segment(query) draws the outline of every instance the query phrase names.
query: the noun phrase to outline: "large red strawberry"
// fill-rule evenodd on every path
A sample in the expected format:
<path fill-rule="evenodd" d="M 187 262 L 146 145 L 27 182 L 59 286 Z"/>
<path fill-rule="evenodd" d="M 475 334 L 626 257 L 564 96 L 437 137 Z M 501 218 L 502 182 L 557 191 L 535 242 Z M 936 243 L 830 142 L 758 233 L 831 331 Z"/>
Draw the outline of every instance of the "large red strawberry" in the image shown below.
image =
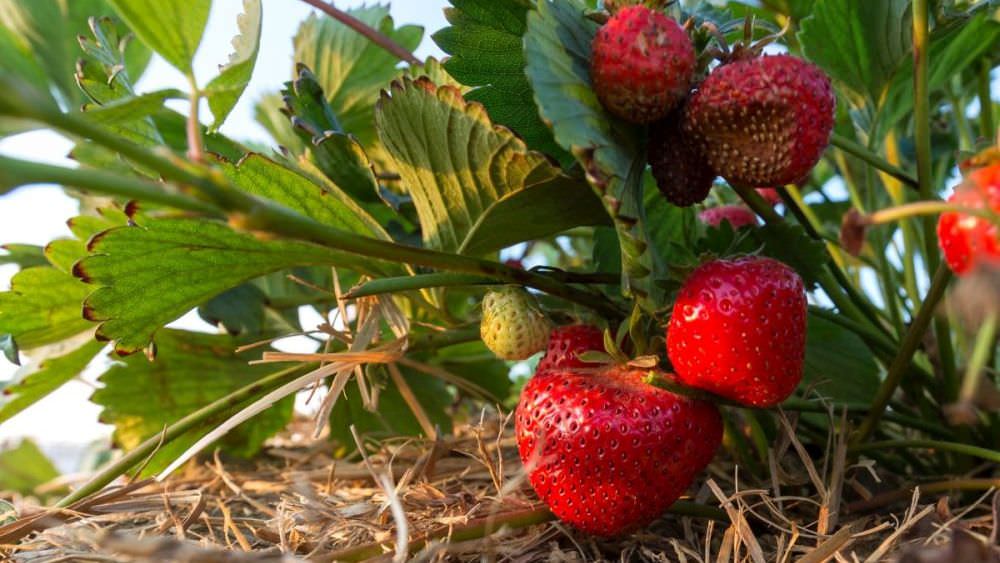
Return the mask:
<path fill-rule="evenodd" d="M 942 213 L 939 219 L 937 229 L 939 240 L 946 262 L 955 273 L 961 275 L 971 272 L 979 264 L 989 262 L 996 263 L 1000 262 L 1000 227 L 986 218 L 955 212 Z M 949 202 L 966 207 L 991 210 L 1000 216 L 1000 162 L 978 169 L 968 174 L 964 182 L 956 187 L 955 193 L 948 199 Z"/>
<path fill-rule="evenodd" d="M 719 227 L 725 221 L 729 222 L 731 226 L 734 230 L 748 226 L 753 226 L 757 224 L 757 217 L 751 210 L 744 206 L 740 205 L 724 205 L 703 210 L 698 216 L 701 222 L 713 227 Z"/>
<path fill-rule="evenodd" d="M 516 433 L 520 455 L 532 487 L 557 517 L 583 531 L 600 536 L 616 536 L 654 521 L 682 494 L 713 457 L 722 439 L 722 422 L 715 404 L 679 396 L 643 381 L 648 371 L 612 366 L 599 369 L 555 369 L 537 372 L 524 388 L 516 413 Z"/>
<path fill-rule="evenodd" d="M 589 364 L 579 359 L 579 354 L 589 351 L 605 352 L 603 332 L 597 327 L 590 325 L 577 324 L 557 327 L 550 333 L 546 351 L 535 370 L 539 372 L 557 368 L 571 368 L 594 367 L 594 364 Z"/>
<path fill-rule="evenodd" d="M 740 59 L 720 66 L 709 75 L 690 99 L 685 110 L 684 128 L 701 146 L 709 162 L 718 173 L 731 183 L 748 187 L 782 185 L 798 182 L 808 175 L 827 147 L 834 122 L 835 98 L 829 79 L 818 67 L 790 55 L 776 55 Z"/>
<path fill-rule="evenodd" d="M 677 206 L 689 206 L 705 200 L 717 175 L 708 163 L 699 146 L 687 139 L 681 129 L 681 112 L 679 110 L 669 117 L 651 125 L 649 129 L 649 139 L 647 147 L 647 158 L 659 190 L 668 201 Z"/>
<path fill-rule="evenodd" d="M 604 107 L 614 115 L 635 123 L 648 123 L 665 117 L 688 93 L 694 72 L 696 59 L 693 46 L 687 34 L 675 21 L 662 13 L 642 5 L 623 7 L 601 27 L 592 43 L 591 78 L 593 89 Z"/>
<path fill-rule="evenodd" d="M 750 256 L 732 260 L 717 260 L 706 263 L 695 269 L 682 286 L 674 306 L 667 332 L 667 351 L 679 381 L 689 386 L 706 390 L 749 406 L 762 407 L 773 406 L 788 397 L 802 378 L 805 350 L 807 305 L 803 282 L 796 272 L 781 262 L 765 257 Z"/>

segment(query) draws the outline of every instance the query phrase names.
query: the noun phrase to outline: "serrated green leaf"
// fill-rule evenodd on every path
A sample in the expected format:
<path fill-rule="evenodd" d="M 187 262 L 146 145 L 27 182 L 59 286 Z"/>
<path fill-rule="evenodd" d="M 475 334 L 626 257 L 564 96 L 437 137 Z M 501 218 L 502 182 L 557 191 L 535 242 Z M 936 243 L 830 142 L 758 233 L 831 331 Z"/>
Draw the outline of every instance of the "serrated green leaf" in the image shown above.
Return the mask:
<path fill-rule="evenodd" d="M 238 188 L 254 195 L 269 199 L 322 223 L 336 226 L 343 230 L 384 240 L 391 240 L 390 236 L 380 224 L 349 196 L 336 185 L 320 184 L 305 176 L 259 154 L 249 154 L 236 164 L 224 161 L 220 162 L 222 170 Z"/>
<path fill-rule="evenodd" d="M 43 265 L 47 264 L 43 248 L 36 245 L 24 244 L 6 244 L 0 245 L 0 249 L 6 252 L 0 255 L 0 264 L 15 264 L 22 268 Z"/>
<path fill-rule="evenodd" d="M 454 87 L 438 87 L 426 79 L 411 80 L 406 78 L 393 83 L 390 93 L 384 94 L 376 109 L 376 120 L 382 142 L 392 158 L 419 216 L 425 245 L 439 250 L 479 253 L 581 224 L 581 220 L 593 224 L 596 214 L 592 207 L 585 217 L 574 215 L 580 210 L 564 199 L 546 198 L 548 194 L 579 192 L 578 202 L 586 210 L 587 197 L 592 197 L 584 184 L 566 177 L 540 153 L 529 151 L 523 142 L 506 129 L 492 124 L 480 105 L 466 103 Z M 547 221 L 538 221 L 534 214 L 524 222 L 510 213 L 525 213 L 525 205 L 533 201 L 544 205 L 551 215 Z M 504 227 L 506 232 L 495 232 L 489 225 Z M 480 228 L 481 220 L 488 225 Z"/>
<path fill-rule="evenodd" d="M 305 145 L 299 137 L 287 116 L 283 113 L 285 105 L 281 95 L 277 94 L 269 94 L 262 97 L 255 106 L 254 113 L 255 121 L 265 128 L 277 144 L 287 149 L 294 154 L 302 154 L 305 149 Z"/>
<path fill-rule="evenodd" d="M 475 88 L 465 96 L 468 100 L 483 103 L 493 122 L 509 127 L 522 137 L 530 148 L 550 155 L 564 164 L 572 162 L 572 157 L 555 142 L 549 129 L 540 118 L 532 89 L 525 75 L 525 61 L 522 45 L 522 38 L 526 30 L 526 17 L 531 8 L 531 2 L 524 0 L 512 0 L 501 2 L 490 0 L 450 0 L 453 7 L 444 11 L 451 26 L 434 33 L 433 38 L 440 48 L 451 56 L 444 64 L 445 69 L 461 83 Z"/>
<path fill-rule="evenodd" d="M 83 302 L 91 288 L 54 267 L 39 266 L 21 270 L 11 279 L 11 290 L 0 294 L 0 334 L 11 334 L 21 349 L 28 349 L 62 340 L 93 328 L 93 324 L 84 319 L 81 313 Z"/>
<path fill-rule="evenodd" d="M 657 252 L 653 251 L 644 215 L 642 180 L 646 160 L 639 129 L 613 117 L 605 111 L 592 89 L 589 75 L 590 45 L 599 25 L 585 17 L 586 6 L 578 0 L 538 0 L 537 9 L 528 14 L 524 48 L 527 65 L 525 71 L 532 86 L 542 118 L 552 126 L 556 141 L 578 159 L 615 222 L 621 249 L 624 293 L 637 299 L 644 310 L 655 311 L 662 303 L 663 292 L 654 281 L 666 271 Z"/>
<path fill-rule="evenodd" d="M 220 74 L 210 82 L 205 89 L 210 109 L 215 119 L 212 128 L 218 129 L 234 107 L 249 83 L 254 69 L 260 44 L 262 24 L 262 8 L 260 0 L 243 0 L 243 13 L 238 16 L 239 33 L 232 41 L 234 51 L 230 56 L 229 62 L 220 69 Z"/>
<path fill-rule="evenodd" d="M 807 57 L 820 66 L 835 79 L 856 93 L 874 101 L 878 101 L 893 75 L 912 51 L 912 20 L 909 0 L 816 0 L 810 16 L 802 21 L 798 38 Z"/>
<path fill-rule="evenodd" d="M 509 376 L 510 370 L 506 362 L 498 359 L 485 346 L 481 341 L 458 344 L 439 349 L 430 362 L 445 370 L 473 384 L 478 388 L 487 392 L 485 399 L 495 404 L 501 403 L 510 395 L 513 385 Z"/>
<path fill-rule="evenodd" d="M 183 73 L 191 72 L 191 63 L 201 41 L 211 7 L 211 0 L 158 0 L 153 10 L 147 0 L 108 0 L 120 16 L 144 43 L 158 53 L 169 63 Z"/>
<path fill-rule="evenodd" d="M 176 330 L 164 330 L 157 336 L 157 361 L 150 362 L 140 357 L 129 357 L 103 374 L 99 380 L 104 386 L 92 395 L 91 401 L 103 407 L 100 420 L 115 426 L 114 440 L 127 451 L 146 439 L 161 432 L 163 428 L 207 404 L 274 372 L 274 366 L 246 364 L 255 357 L 251 354 L 237 355 L 233 352 L 242 342 L 227 336 L 202 334 Z M 236 428 L 220 441 L 224 449 L 237 455 L 248 457 L 256 453 L 265 439 L 284 428 L 291 418 L 293 402 L 290 397 Z M 224 420 L 245 405 L 233 405 L 233 409 L 205 422 L 203 427 L 195 429 L 160 448 L 142 474 L 147 475 L 157 472 L 190 446 L 207 430 Z"/>
<path fill-rule="evenodd" d="M 109 82 L 113 81 L 130 93 L 134 93 L 133 86 L 145 69 L 152 56 L 152 51 L 140 41 L 136 40 L 124 24 L 115 18 L 107 17 L 95 17 L 88 20 L 88 26 L 93 37 L 79 36 L 80 45 L 85 55 L 84 64 L 95 62 L 101 65 L 105 74 L 109 77 Z"/>
<path fill-rule="evenodd" d="M 89 319 L 102 322 L 97 331 L 97 337 L 115 341 L 118 354 L 129 354 L 145 347 L 159 328 L 222 292 L 266 273 L 301 265 L 331 265 L 371 273 L 374 261 L 307 243 L 281 240 L 264 241 L 215 222 L 182 218 L 150 220 L 141 225 L 111 229 L 91 238 L 89 246 L 92 255 L 77 263 L 73 272 L 86 282 L 100 286 L 85 300 L 84 313 Z"/>
<path fill-rule="evenodd" d="M 48 93 L 48 81 L 44 71 L 35 58 L 27 41 L 4 23 L 0 19 L 0 71 L 16 76 L 32 85 L 36 91 L 41 92 L 50 97 Z"/>
<path fill-rule="evenodd" d="M 651 174 L 646 173 L 644 184 L 644 205 L 651 239 L 660 253 L 663 262 L 671 266 L 688 265 L 694 263 L 696 256 L 694 252 L 698 220 L 694 207 L 678 207 L 671 204 L 664 198 L 657 188 Z"/>
<path fill-rule="evenodd" d="M 836 403 L 856 402 L 867 403 L 877 393 L 880 381 L 879 368 L 866 344 L 855 334 L 832 322 L 811 313 L 808 317 L 808 327 L 803 384 L 830 398 Z"/>
<path fill-rule="evenodd" d="M 315 75 L 304 65 L 300 65 L 297 79 L 287 83 L 282 91 L 283 99 L 295 133 L 301 138 L 319 169 L 338 187 L 360 201 L 378 202 L 378 185 L 371 162 L 360 143 L 352 136 L 345 133 L 333 110 L 326 100 L 326 96 Z"/>
<path fill-rule="evenodd" d="M 223 329 L 231 335 L 259 334 L 264 324 L 265 316 L 263 307 L 267 302 L 267 296 L 255 285 L 248 283 L 227 290 L 211 299 L 198 309 L 198 314 L 205 322 Z"/>
<path fill-rule="evenodd" d="M 105 345 L 89 338 L 83 345 L 55 357 L 49 357 L 37 363 L 24 366 L 14 374 L 13 381 L 4 387 L 0 396 L 0 423 L 4 422 L 48 395 L 81 373 Z"/>
<path fill-rule="evenodd" d="M 186 98 L 185 94 L 179 90 L 170 88 L 135 96 L 124 97 L 110 101 L 102 105 L 88 104 L 83 107 L 84 115 L 96 122 L 105 125 L 116 125 L 141 120 L 161 111 L 166 100 Z"/>
<path fill-rule="evenodd" d="M 48 244 L 45 249 L 45 256 L 51 265 L 68 274 L 72 273 L 73 264 L 80 259 L 86 256 L 87 252 L 85 243 L 79 240 L 71 239 L 58 239 Z"/>
<path fill-rule="evenodd" d="M 373 120 L 373 109 L 380 90 L 399 74 L 398 61 L 393 55 L 336 20 L 312 14 L 300 27 L 294 39 L 294 61 L 313 69 L 344 132 L 354 135 L 368 149 L 376 139 Z M 347 13 L 382 33 L 407 50 L 412 51 L 419 45 L 423 35 L 423 28 L 409 25 L 396 28 L 386 6 L 376 4 L 347 10 Z"/>
<path fill-rule="evenodd" d="M 442 63 L 433 57 L 428 57 L 424 60 L 422 65 L 412 65 L 404 69 L 404 74 L 414 79 L 422 77 L 425 77 L 435 84 L 440 86 L 447 85 L 457 87 L 464 95 L 471 89 L 467 86 L 462 84 L 449 74 Z"/>
<path fill-rule="evenodd" d="M 51 481 L 61 475 L 58 470 L 33 441 L 24 438 L 16 447 L 0 452 L 0 490 L 17 492 L 26 495 L 32 495 L 38 487 Z"/>

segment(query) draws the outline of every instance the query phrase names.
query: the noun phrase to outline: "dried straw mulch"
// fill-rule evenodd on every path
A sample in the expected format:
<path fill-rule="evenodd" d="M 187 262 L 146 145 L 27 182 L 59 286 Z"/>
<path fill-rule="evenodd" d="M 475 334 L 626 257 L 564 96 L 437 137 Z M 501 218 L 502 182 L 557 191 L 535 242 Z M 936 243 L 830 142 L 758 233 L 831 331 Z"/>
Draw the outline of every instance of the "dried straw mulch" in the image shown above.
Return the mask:
<path fill-rule="evenodd" d="M 824 452 L 810 451 L 795 439 L 796 417 L 782 415 L 783 434 L 770 450 L 770 482 L 746 482 L 732 463 L 720 458 L 691 490 L 687 500 L 708 507 L 706 516 L 667 515 L 648 528 L 616 542 L 586 537 L 550 519 L 525 482 L 507 419 L 493 415 L 462 427 L 455 437 L 433 443 L 393 441 L 366 448 L 368 454 L 356 461 L 332 460 L 328 441 L 305 441 L 303 432 L 273 441 L 268 451 L 253 462 L 223 462 L 217 457 L 193 463 L 164 483 L 138 483 L 106 491 L 77 506 L 75 511 L 39 516 L 0 529 L 0 557 L 22 562 L 59 561 L 332 561 L 336 560 L 497 561 L 618 561 L 743 562 L 900 561 L 904 563 L 1000 563 L 997 543 L 1000 495 L 991 490 L 967 496 L 963 507 L 949 506 L 949 497 L 921 492 L 882 476 L 870 461 L 847 467 L 847 448 L 835 432 Z"/>

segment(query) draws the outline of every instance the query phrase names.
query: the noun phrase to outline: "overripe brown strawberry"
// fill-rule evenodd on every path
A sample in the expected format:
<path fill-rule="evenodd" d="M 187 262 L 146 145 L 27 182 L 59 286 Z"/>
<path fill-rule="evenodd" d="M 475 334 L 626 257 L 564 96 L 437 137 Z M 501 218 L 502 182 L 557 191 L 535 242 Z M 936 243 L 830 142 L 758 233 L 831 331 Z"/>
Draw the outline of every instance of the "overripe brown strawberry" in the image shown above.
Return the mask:
<path fill-rule="evenodd" d="M 973 271 L 979 264 L 986 263 L 1000 264 L 1000 228 L 986 218 L 957 212 L 946 212 L 939 217 L 937 229 L 940 247 L 949 266 L 956 274 L 963 275 Z M 972 171 L 947 201 L 965 207 L 984 209 L 990 209 L 1000 216 L 1000 162 Z"/>
<path fill-rule="evenodd" d="M 695 65 L 695 53 L 689 37 L 677 22 L 658 11 L 639 5 L 623 7 L 601 27 L 592 43 L 591 79 L 594 92 L 607 110 L 618 117 L 636 123 L 647 123 L 663 118 L 687 95 L 693 76 Z"/>
<path fill-rule="evenodd" d="M 644 382 L 647 371 L 611 366 L 601 369 L 554 369 L 537 372 L 524 388 L 516 413 L 516 433 L 520 455 L 533 488 L 558 518 L 585 532 L 601 536 L 616 536 L 654 521 L 682 494 L 713 457 L 722 439 L 722 422 L 715 404 L 679 396 Z"/>
<path fill-rule="evenodd" d="M 701 221 L 706 224 L 713 227 L 719 227 L 724 221 L 729 222 L 734 230 L 748 226 L 753 226 L 757 224 L 757 217 L 751 210 L 744 206 L 740 205 L 726 205 L 706 209 L 700 212 L 698 216 Z"/>
<path fill-rule="evenodd" d="M 546 351 L 535 370 L 539 372 L 559 368 L 571 368 L 594 367 L 594 364 L 589 364 L 579 359 L 579 354 L 589 351 L 605 352 L 603 332 L 597 327 L 590 325 L 577 324 L 557 327 L 550 334 Z"/>
<path fill-rule="evenodd" d="M 649 129 L 649 139 L 647 147 L 647 158 L 658 188 L 667 201 L 675 205 L 684 207 L 705 201 L 717 175 L 708 163 L 699 146 L 687 139 L 681 129 L 680 119 L 682 114 L 679 110 L 667 118 L 651 125 Z"/>
<path fill-rule="evenodd" d="M 805 351 L 807 306 L 803 282 L 796 272 L 784 264 L 769 258 L 752 256 L 731 260 L 715 260 L 701 265 L 685 281 L 675 303 L 666 335 L 668 355 L 680 381 L 688 386 L 703 389 L 746 405 L 758 407 L 774 406 L 792 393 L 802 377 Z"/>
<path fill-rule="evenodd" d="M 818 67 L 790 55 L 775 55 L 740 59 L 720 66 L 711 73 L 692 96 L 685 109 L 684 130 L 701 145 L 708 161 L 718 173 L 732 184 L 749 187 L 781 185 L 799 182 L 812 170 L 828 144 L 834 121 L 835 98 L 829 79 Z"/>

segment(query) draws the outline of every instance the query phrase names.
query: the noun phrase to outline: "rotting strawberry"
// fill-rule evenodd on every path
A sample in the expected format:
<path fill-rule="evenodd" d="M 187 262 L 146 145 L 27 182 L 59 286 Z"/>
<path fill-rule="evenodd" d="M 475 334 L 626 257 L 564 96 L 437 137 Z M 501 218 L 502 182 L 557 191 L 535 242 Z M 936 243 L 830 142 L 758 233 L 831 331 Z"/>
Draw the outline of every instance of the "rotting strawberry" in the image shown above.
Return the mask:
<path fill-rule="evenodd" d="M 693 76 L 696 62 L 695 51 L 688 35 L 677 22 L 660 12 L 641 5 L 631 5 L 621 9 L 602 26 L 592 42 L 591 79 L 594 92 L 607 110 L 618 117 L 634 123 L 649 123 L 665 117 L 688 93 Z"/>
<path fill-rule="evenodd" d="M 534 297 L 522 288 L 515 286 L 507 286 L 500 289 L 487 292 L 482 304 L 482 317 L 480 329 L 480 335 L 487 348 L 500 358 L 510 360 L 520 360 L 525 359 L 545 348 L 552 325 L 539 308 Z"/>
<path fill-rule="evenodd" d="M 709 261 L 695 269 L 681 287 L 673 309 L 667 332 L 667 351 L 679 381 L 691 387 L 705 390 L 749 406 L 766 407 L 778 404 L 792 393 L 802 378 L 805 352 L 807 305 L 803 282 L 796 272 L 781 262 L 766 257 L 751 256 L 730 260 Z"/>
<path fill-rule="evenodd" d="M 582 324 L 576 324 L 557 327 L 550 334 L 546 352 L 538 364 L 536 371 L 546 371 L 551 369 L 568 368 L 593 367 L 593 364 L 589 364 L 579 359 L 579 354 L 589 351 L 605 352 L 603 332 L 595 326 Z"/>
<path fill-rule="evenodd" d="M 651 125 L 649 129 L 649 140 L 647 146 L 647 158 L 658 188 L 668 202 L 683 207 L 699 203 L 707 198 L 717 174 L 708 163 L 699 146 L 686 139 L 680 124 L 681 112 L 677 111 L 667 118 Z"/>
<path fill-rule="evenodd" d="M 716 228 L 720 227 L 723 221 L 728 221 L 734 230 L 748 226 L 755 226 L 757 223 L 757 217 L 751 210 L 744 206 L 740 205 L 725 205 L 706 209 L 700 212 L 698 216 L 700 221 L 708 225 Z"/>
<path fill-rule="evenodd" d="M 1000 227 L 986 218 L 958 212 L 945 212 L 938 219 L 937 232 L 940 246 L 947 264 L 958 276 L 972 272 L 978 265 L 986 263 L 1000 263 Z M 1000 216 L 1000 162 L 970 172 L 949 198 L 947 202 L 966 207 L 980 209 L 989 209 Z"/>
<path fill-rule="evenodd" d="M 834 121 L 835 97 L 828 77 L 817 67 L 791 55 L 773 55 L 739 59 L 717 67 L 698 88 L 686 105 L 683 129 L 700 144 L 708 161 L 719 174 L 732 184 L 749 187 L 781 185 L 799 182 L 809 174 L 828 145 Z"/>
<path fill-rule="evenodd" d="M 525 386 L 516 413 L 515 425 L 519 452 L 531 486 L 557 517 L 582 531 L 599 536 L 614 537 L 651 523 L 673 504 L 712 459 L 722 440 L 722 423 L 717 407 L 709 402 L 683 397 L 645 382 L 648 371 L 614 365 L 598 369 L 552 369 L 538 372 Z"/>

